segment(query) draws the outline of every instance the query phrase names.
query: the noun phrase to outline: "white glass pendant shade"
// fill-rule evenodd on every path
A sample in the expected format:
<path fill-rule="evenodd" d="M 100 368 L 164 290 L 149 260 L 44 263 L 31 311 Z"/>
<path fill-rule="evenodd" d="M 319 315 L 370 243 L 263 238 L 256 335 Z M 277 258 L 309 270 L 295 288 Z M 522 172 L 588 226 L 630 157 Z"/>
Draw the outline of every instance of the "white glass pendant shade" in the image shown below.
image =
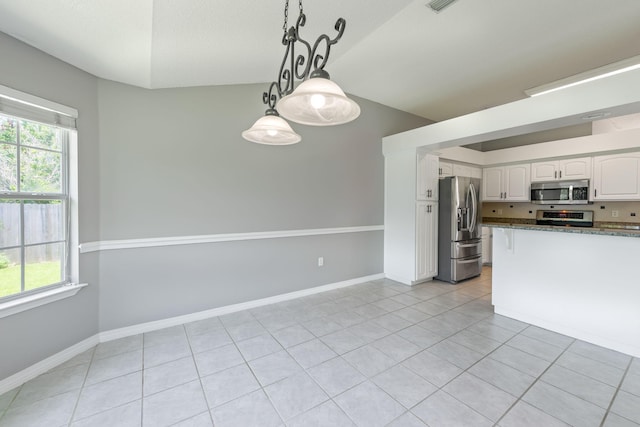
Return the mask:
<path fill-rule="evenodd" d="M 303 82 L 290 94 L 279 100 L 277 108 L 282 117 L 301 124 L 316 126 L 326 126 L 337 125 L 349 122 L 357 118 L 360 114 L 360 108 L 357 103 L 347 97 L 340 87 L 329 79 L 320 77 L 313 77 Z"/>
<path fill-rule="evenodd" d="M 246 140 L 257 143 L 271 145 L 287 145 L 294 144 L 301 141 L 301 136 L 295 132 L 285 120 L 277 115 L 271 114 L 267 114 L 256 121 L 251 128 L 242 132 L 242 135 Z"/>

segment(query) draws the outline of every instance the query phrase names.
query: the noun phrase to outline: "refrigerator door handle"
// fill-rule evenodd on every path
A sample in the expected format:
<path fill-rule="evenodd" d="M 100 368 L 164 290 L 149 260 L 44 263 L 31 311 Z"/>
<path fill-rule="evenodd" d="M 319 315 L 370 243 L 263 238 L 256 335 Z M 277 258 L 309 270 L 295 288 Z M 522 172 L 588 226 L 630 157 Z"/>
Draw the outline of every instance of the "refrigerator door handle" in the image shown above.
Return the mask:
<path fill-rule="evenodd" d="M 469 232 L 473 233 L 475 231 L 477 223 L 477 216 L 478 212 L 477 205 L 477 201 L 474 183 L 470 183 L 468 189 L 471 196 L 471 211 L 473 211 L 469 214 L 470 218 Z"/>
<path fill-rule="evenodd" d="M 476 263 L 478 262 L 478 258 L 481 258 L 476 256 L 477 257 L 475 257 L 471 259 L 466 259 L 458 260 L 456 261 L 460 264 L 465 264 Z"/>
<path fill-rule="evenodd" d="M 464 244 L 458 244 L 458 247 L 463 248 L 470 247 L 474 247 L 479 245 L 480 241 L 475 241 L 474 243 Z"/>

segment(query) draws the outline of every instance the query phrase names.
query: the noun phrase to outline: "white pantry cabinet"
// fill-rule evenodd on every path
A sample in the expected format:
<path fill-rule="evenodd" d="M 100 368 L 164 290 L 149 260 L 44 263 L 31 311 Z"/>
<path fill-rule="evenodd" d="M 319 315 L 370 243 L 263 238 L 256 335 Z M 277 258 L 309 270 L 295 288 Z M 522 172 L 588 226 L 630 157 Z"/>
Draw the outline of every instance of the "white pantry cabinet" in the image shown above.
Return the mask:
<path fill-rule="evenodd" d="M 577 158 L 561 160 L 555 160 L 536 162 L 531 164 L 531 182 L 562 180 L 588 179 L 591 177 L 592 161 L 592 157 Z"/>
<path fill-rule="evenodd" d="M 437 190 L 439 182 L 438 175 L 438 157 L 413 150 L 405 150 L 385 155 L 384 244 L 384 273 L 387 278 L 409 285 L 430 279 L 437 274 Z"/>
<path fill-rule="evenodd" d="M 438 257 L 437 259 L 438 250 L 437 248 L 438 242 L 437 232 L 438 230 L 438 202 L 417 201 L 416 204 L 416 274 L 415 272 L 416 281 L 422 281 L 437 276 Z"/>
<path fill-rule="evenodd" d="M 483 201 L 530 201 L 530 164 L 526 164 L 519 164 L 507 166 L 484 168 L 482 181 L 483 189 L 482 195 Z"/>
<path fill-rule="evenodd" d="M 640 153 L 625 153 L 605 156 L 597 156 L 593 158 L 592 200 L 640 200 Z"/>
<path fill-rule="evenodd" d="M 417 173 L 416 188 L 416 200 L 438 200 L 439 172 L 439 158 L 433 155 L 424 153 L 418 153 L 416 156 L 416 169 Z"/>

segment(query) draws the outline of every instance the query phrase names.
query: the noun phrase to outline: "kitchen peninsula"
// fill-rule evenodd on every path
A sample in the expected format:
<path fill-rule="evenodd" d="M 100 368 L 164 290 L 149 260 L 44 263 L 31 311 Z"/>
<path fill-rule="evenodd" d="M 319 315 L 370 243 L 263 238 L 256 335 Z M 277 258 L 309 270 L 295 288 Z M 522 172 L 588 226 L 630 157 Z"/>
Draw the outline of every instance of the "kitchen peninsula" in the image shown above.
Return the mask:
<path fill-rule="evenodd" d="M 640 356 L 640 231 L 634 230 L 596 227 L 592 228 L 542 226 L 519 223 L 496 223 L 482 224 L 493 228 L 493 302 L 496 313 L 638 357 Z"/>

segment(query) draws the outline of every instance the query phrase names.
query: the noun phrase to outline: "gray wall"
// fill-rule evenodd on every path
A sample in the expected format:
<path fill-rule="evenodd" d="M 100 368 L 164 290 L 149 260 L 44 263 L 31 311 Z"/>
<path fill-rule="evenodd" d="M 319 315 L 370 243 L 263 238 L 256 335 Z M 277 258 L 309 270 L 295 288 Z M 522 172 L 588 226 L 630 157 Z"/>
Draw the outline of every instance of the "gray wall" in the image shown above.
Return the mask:
<path fill-rule="evenodd" d="M 0 33 L 0 84 L 78 109 L 80 242 L 241 232 L 375 225 L 383 224 L 383 171 L 381 137 L 428 124 L 426 120 L 359 98 L 363 116 L 353 123 L 333 128 L 314 128 L 292 125 L 303 137 L 301 144 L 285 147 L 271 147 L 248 143 L 239 134 L 264 113 L 261 95 L 267 84 L 173 89 L 151 91 L 99 79 Z M 91 284 L 73 297 L 0 319 L 0 340 L 3 349 L 0 367 L 1 380 L 101 331 L 242 302 L 382 272 L 382 231 L 350 234 L 93 252 L 80 255 L 80 280 Z M 325 256 L 325 267 L 317 268 L 318 256 Z"/>
<path fill-rule="evenodd" d="M 78 127 L 79 145 L 79 191 L 80 241 L 91 241 L 99 238 L 98 224 L 99 220 L 98 167 L 98 131 L 97 78 L 22 43 L 0 32 L 0 84 L 75 108 L 79 111 Z M 7 377 L 98 332 L 98 254 L 81 255 L 80 266 L 80 280 L 92 284 L 73 297 L 0 319 L 0 341 L 2 348 L 0 367 L 0 379 Z"/>
<path fill-rule="evenodd" d="M 106 240 L 375 225 L 383 225 L 383 171 L 381 137 L 427 124 L 423 119 L 359 98 L 362 114 L 355 122 L 337 127 L 316 128 L 292 124 L 304 140 L 297 145 L 276 147 L 250 143 L 239 135 L 264 113 L 261 95 L 267 84 L 148 90 L 102 80 L 99 84 L 100 131 L 101 239 Z M 100 330 L 107 330 L 218 307 L 383 272 L 383 244 L 382 231 L 335 235 L 106 251 L 100 252 Z M 325 257 L 325 267 L 317 267 L 317 257 Z"/>

